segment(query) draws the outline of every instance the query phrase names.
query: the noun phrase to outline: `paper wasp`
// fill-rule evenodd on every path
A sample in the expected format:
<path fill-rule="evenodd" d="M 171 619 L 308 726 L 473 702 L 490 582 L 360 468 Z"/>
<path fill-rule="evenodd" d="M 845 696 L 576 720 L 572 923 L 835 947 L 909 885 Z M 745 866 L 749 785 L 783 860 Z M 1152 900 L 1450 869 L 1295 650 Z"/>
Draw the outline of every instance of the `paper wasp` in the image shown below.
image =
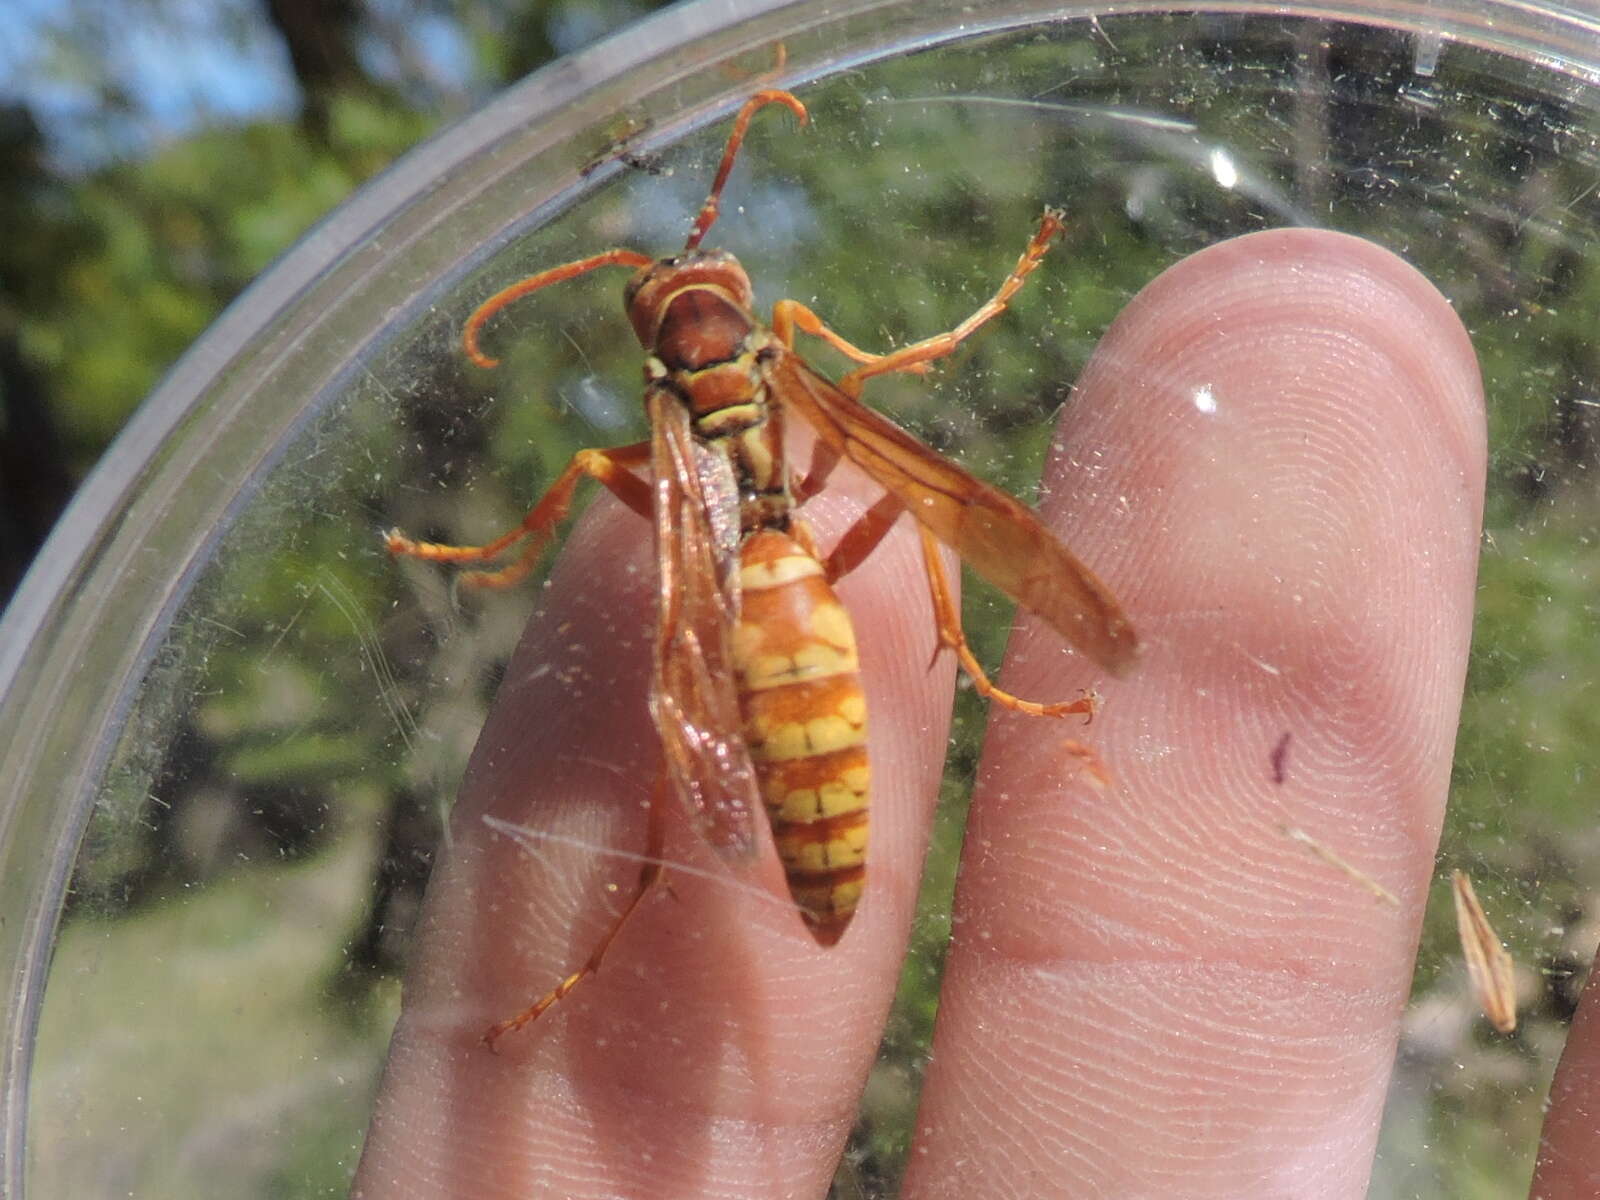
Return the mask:
<path fill-rule="evenodd" d="M 1048 209 L 1012 272 L 991 299 L 953 330 L 880 355 L 858 350 L 796 300 L 778 301 L 769 328 L 754 316 L 750 279 L 731 254 L 701 248 L 753 113 L 781 103 L 804 125 L 808 112 L 789 92 L 763 89 L 748 100 L 735 119 L 716 177 L 680 254 L 656 260 L 630 249 L 613 249 L 538 273 L 493 295 L 472 314 L 463 331 L 464 352 L 480 367 L 497 365 L 479 346 L 484 324 L 520 297 L 602 267 L 625 266 L 636 271 L 624 292 L 627 315 L 646 354 L 644 401 L 652 435 L 636 445 L 580 451 L 517 528 L 482 546 L 449 546 L 388 534 L 390 553 L 449 563 L 494 563 L 522 544 L 510 565 L 469 571 L 463 581 L 492 588 L 517 582 L 531 570 L 570 508 L 578 482 L 591 476 L 654 525 L 659 572 L 650 708 L 665 760 L 651 807 L 650 845 L 639 888 L 588 961 L 523 1013 L 490 1029 L 486 1042 L 531 1022 L 590 973 L 659 872 L 662 799 L 669 789 L 685 802 L 701 834 L 727 859 L 749 858 L 757 846 L 756 813 L 765 808 L 794 903 L 817 943 L 830 946 L 842 936 L 859 902 L 865 878 L 868 794 L 866 714 L 852 625 L 831 584 L 863 561 L 905 511 L 918 521 L 940 644 L 953 650 L 982 695 L 1037 716 L 1092 712 L 1092 697 L 1048 705 L 1019 700 L 991 684 L 967 647 L 936 543 L 952 547 L 987 579 L 1111 673 L 1129 668 L 1139 647 L 1133 629 L 1101 582 L 1019 500 L 977 479 L 859 401 L 865 381 L 890 372 L 920 373 L 1004 309 L 1063 228 L 1061 214 Z M 885 492 L 824 558 L 795 509 L 819 490 L 841 457 L 861 467 Z M 816 373 L 793 349 L 797 331 L 820 338 L 860 365 L 834 384 Z M 814 428 L 818 446 L 807 474 L 792 480 L 785 454 L 785 423 L 794 416 Z"/>

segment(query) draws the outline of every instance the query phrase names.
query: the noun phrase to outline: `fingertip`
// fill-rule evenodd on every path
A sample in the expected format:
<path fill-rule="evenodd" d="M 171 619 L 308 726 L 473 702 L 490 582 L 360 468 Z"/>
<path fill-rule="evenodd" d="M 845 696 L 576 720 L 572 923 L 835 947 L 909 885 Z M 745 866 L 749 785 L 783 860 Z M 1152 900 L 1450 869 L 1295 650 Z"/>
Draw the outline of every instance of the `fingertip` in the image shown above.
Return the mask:
<path fill-rule="evenodd" d="M 1078 385 L 1046 483 L 1048 515 L 1101 571 L 1144 638 L 1140 667 L 1111 690 L 1095 739 L 1130 784 L 1123 801 L 1142 806 L 1131 824 L 1159 842 L 1180 838 L 1191 892 L 1216 892 L 1213 838 L 1233 828 L 1285 889 L 1308 865 L 1271 832 L 1284 821 L 1327 835 L 1334 812 L 1365 834 L 1346 848 L 1383 871 L 1412 904 L 1390 924 L 1384 957 L 1366 956 L 1368 976 L 1387 980 L 1409 969 L 1410 931 L 1427 885 L 1442 810 L 1469 643 L 1485 466 L 1482 389 L 1470 340 L 1444 297 L 1410 265 L 1372 242 L 1323 231 L 1294 229 L 1255 234 L 1211 247 L 1174 266 L 1141 292 L 1108 331 Z M 1270 749 L 1287 730 L 1294 734 L 1296 771 L 1290 786 L 1271 792 Z M 1052 660 L 1047 637 L 1022 640 L 1023 681 Z M 1345 931 L 1370 925 L 1364 898 L 1349 896 Z M 1028 729 L 1005 722 L 992 760 Z M 1235 874 L 1239 905 L 1261 881 Z"/>
<path fill-rule="evenodd" d="M 1252 1178 L 1348 1178 L 1374 1136 L 1444 802 L 1470 629 L 1485 458 L 1482 394 L 1471 344 L 1446 300 L 1414 269 L 1379 246 L 1325 231 L 1281 230 L 1222 243 L 1175 265 L 1136 297 L 1108 331 L 1076 387 L 1046 474 L 1044 515 L 1115 593 L 1144 642 L 1137 669 L 1111 687 L 1090 737 L 1115 783 L 1098 789 L 1039 723 L 1011 716 L 993 720 L 968 830 L 957 917 L 921 1131 L 925 1177 L 958 1170 L 971 1192 L 998 1191 L 1013 1172 L 1069 1173 L 1081 1190 L 1130 1195 L 1174 1183 L 1213 1194 L 1245 1194 Z M 1065 669 L 1059 639 L 1025 619 L 1009 653 L 1004 686 L 1023 695 L 1060 690 Z M 1282 834 L 1285 824 L 1304 829 L 1403 898 L 1397 909 Z M 1056 1131 L 1048 1144 L 993 1146 L 1007 1117 Z M 1276 783 L 1273 749 L 1289 730 L 1295 754 Z M 1195 1097 L 1204 1096 L 1210 1137 L 1194 1138 Z"/>

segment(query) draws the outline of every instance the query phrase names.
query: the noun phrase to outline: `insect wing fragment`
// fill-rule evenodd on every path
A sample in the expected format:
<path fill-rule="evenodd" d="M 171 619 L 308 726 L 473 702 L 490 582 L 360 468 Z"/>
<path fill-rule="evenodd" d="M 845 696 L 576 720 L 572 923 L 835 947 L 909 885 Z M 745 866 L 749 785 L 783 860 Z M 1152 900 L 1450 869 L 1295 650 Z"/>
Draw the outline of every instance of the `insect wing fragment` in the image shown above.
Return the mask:
<path fill-rule="evenodd" d="M 1286 837 L 1303 845 L 1312 853 L 1370 892 L 1376 899 L 1394 908 L 1400 907 L 1400 900 L 1391 890 L 1336 852 L 1333 848 L 1297 827 L 1283 826 L 1282 831 Z"/>
<path fill-rule="evenodd" d="M 1514 1032 L 1517 1022 L 1514 969 L 1514 961 L 1489 922 L 1468 876 L 1460 870 L 1454 870 L 1451 877 L 1458 931 L 1470 981 L 1483 1011 L 1496 1030 L 1502 1033 Z"/>
<path fill-rule="evenodd" d="M 728 641 L 739 607 L 737 564 L 737 494 L 727 462 L 696 443 L 686 406 L 667 388 L 653 388 L 645 399 L 652 427 L 656 535 L 659 561 L 658 620 L 650 705 L 671 780 L 705 838 L 724 856 L 746 856 L 754 851 L 754 817 L 760 810 L 759 784 L 744 739 Z"/>
<path fill-rule="evenodd" d="M 1003 491 L 981 481 L 879 413 L 854 400 L 808 367 L 796 354 L 781 351 L 768 362 L 769 381 L 783 401 L 792 405 L 831 448 L 859 466 L 941 541 L 952 548 L 980 574 L 1022 606 L 1042 618 L 1066 640 L 1114 675 L 1131 667 L 1138 650 L 1136 633 L 1105 585 L 1045 527 L 1032 510 Z"/>

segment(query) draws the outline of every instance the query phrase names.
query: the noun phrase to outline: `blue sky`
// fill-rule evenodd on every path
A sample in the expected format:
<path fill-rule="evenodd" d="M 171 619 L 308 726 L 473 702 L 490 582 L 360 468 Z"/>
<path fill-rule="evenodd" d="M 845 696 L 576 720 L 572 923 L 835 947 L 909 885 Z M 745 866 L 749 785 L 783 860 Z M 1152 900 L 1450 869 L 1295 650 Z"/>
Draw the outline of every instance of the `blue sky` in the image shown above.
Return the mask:
<path fill-rule="evenodd" d="M 87 166 L 137 153 L 201 125 L 293 113 L 299 99 L 287 53 L 256 0 L 5 0 L 8 11 L 0 31 L 0 98 L 25 101 L 44 128 L 53 156 L 68 166 Z M 470 50 L 456 25 L 436 16 L 420 15 L 399 0 L 370 0 L 367 7 L 374 19 L 402 32 L 408 49 L 433 80 L 457 90 L 469 87 L 472 71 Z M 393 78 L 395 67 L 387 47 L 375 41 L 368 49 L 369 67 L 381 78 Z M 108 84 L 129 101 L 127 111 L 108 113 L 101 92 Z"/>

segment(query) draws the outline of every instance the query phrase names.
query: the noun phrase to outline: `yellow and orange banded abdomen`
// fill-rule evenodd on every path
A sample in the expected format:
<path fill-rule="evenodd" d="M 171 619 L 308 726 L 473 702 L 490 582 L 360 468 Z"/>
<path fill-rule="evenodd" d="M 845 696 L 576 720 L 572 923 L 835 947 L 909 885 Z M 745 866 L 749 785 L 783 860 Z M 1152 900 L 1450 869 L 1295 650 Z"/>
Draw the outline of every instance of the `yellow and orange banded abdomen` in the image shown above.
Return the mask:
<path fill-rule="evenodd" d="M 867 842 L 869 770 L 866 745 L 866 708 L 852 623 L 814 555 L 789 534 L 764 530 L 749 537 L 741 549 L 741 612 L 732 641 L 747 740 L 793 900 L 819 943 L 832 946 L 847 927 L 862 893 Z"/>

